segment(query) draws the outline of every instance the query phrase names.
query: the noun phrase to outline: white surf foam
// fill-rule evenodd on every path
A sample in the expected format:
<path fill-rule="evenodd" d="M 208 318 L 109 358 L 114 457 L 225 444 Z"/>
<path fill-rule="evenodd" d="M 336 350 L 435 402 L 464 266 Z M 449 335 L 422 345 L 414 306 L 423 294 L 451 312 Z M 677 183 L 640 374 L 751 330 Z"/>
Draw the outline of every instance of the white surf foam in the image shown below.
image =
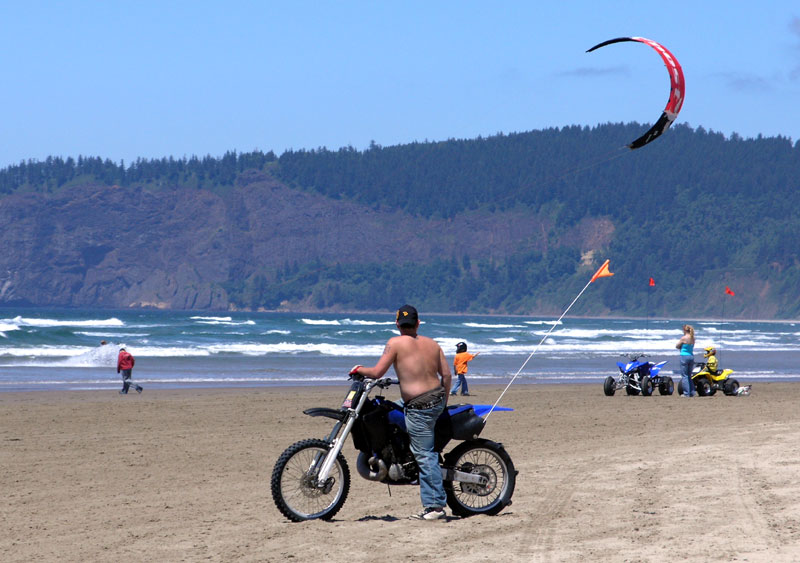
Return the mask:
<path fill-rule="evenodd" d="M 518 328 L 526 328 L 526 325 L 506 324 L 487 324 L 470 322 L 463 323 L 463 326 L 473 328 L 501 329 Z"/>
<path fill-rule="evenodd" d="M 120 327 L 125 326 L 123 322 L 117 318 L 86 320 L 67 320 L 47 319 L 25 318 L 18 316 L 11 321 L 21 327 L 26 326 L 43 328 L 54 327 Z"/>

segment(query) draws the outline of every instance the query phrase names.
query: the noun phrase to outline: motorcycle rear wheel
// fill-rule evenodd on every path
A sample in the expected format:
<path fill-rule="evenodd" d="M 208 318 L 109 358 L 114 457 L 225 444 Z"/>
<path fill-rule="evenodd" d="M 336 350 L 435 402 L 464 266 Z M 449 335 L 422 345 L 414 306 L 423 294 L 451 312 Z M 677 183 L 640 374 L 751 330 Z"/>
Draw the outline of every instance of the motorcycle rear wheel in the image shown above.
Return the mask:
<path fill-rule="evenodd" d="M 447 503 L 454 515 L 466 517 L 480 514 L 495 515 L 511 503 L 511 498 L 514 492 L 517 472 L 510 457 L 500 443 L 479 439 L 461 444 L 446 455 L 444 460 L 445 466 L 469 473 L 482 475 L 488 479 L 487 485 L 482 485 L 445 480 L 444 485 L 447 497 Z"/>
<path fill-rule="evenodd" d="M 325 486 L 321 488 L 316 486 L 315 475 L 330 448 L 330 443 L 319 439 L 308 439 L 297 442 L 285 450 L 278 459 L 274 467 L 271 478 L 271 493 L 276 506 L 283 515 L 294 522 L 316 519 L 330 520 L 341 508 L 347 497 L 350 485 L 350 472 L 346 461 L 341 452 L 336 458 Z"/>

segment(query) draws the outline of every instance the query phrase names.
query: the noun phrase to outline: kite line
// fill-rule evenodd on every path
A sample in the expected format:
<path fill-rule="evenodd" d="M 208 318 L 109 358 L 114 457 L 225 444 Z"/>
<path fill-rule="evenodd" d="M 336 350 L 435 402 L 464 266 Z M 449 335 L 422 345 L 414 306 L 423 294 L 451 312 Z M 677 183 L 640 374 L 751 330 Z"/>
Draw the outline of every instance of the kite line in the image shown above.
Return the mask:
<path fill-rule="evenodd" d="M 567 313 L 587 289 L 597 278 L 613 276 L 614 274 L 609 271 L 609 264 L 610 260 L 607 259 L 595 273 L 590 280 L 573 300 L 560 316 L 547 331 L 541 340 L 509 382 L 498 398 L 484 417 L 484 423 L 497 406 L 508 389 L 540 347 L 546 339 Z"/>

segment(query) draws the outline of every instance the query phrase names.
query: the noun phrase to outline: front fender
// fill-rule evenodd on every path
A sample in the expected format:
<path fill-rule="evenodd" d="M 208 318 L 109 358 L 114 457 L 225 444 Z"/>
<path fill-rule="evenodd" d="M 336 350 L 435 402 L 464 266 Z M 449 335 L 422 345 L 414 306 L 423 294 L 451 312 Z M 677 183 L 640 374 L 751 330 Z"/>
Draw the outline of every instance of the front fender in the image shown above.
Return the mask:
<path fill-rule="evenodd" d="M 310 408 L 303 411 L 304 414 L 314 417 L 327 417 L 336 420 L 343 421 L 347 414 L 347 411 L 323 407 L 317 407 L 315 408 Z"/>

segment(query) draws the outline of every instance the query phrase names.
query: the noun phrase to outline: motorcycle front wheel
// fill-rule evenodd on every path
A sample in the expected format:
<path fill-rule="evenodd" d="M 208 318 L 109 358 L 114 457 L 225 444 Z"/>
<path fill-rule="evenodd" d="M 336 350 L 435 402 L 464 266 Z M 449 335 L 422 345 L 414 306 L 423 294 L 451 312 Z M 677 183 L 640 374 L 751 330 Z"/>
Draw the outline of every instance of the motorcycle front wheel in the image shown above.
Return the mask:
<path fill-rule="evenodd" d="M 350 483 L 350 471 L 345 459 L 340 452 L 333 465 L 328 478 L 324 484 L 318 486 L 316 476 L 330 448 L 330 444 L 321 439 L 307 439 L 293 444 L 281 454 L 274 467 L 271 479 L 271 490 L 274 502 L 279 511 L 290 520 L 297 522 L 315 519 L 329 520 L 340 510 L 348 495 Z"/>
<path fill-rule="evenodd" d="M 446 466 L 464 472 L 483 476 L 488 480 L 485 485 L 448 480 L 444 481 L 448 505 L 455 516 L 469 516 L 481 514 L 494 515 L 510 504 L 514 490 L 517 472 L 510 457 L 500 443 L 484 440 L 475 440 L 462 443 L 446 455 L 444 461 Z"/>

